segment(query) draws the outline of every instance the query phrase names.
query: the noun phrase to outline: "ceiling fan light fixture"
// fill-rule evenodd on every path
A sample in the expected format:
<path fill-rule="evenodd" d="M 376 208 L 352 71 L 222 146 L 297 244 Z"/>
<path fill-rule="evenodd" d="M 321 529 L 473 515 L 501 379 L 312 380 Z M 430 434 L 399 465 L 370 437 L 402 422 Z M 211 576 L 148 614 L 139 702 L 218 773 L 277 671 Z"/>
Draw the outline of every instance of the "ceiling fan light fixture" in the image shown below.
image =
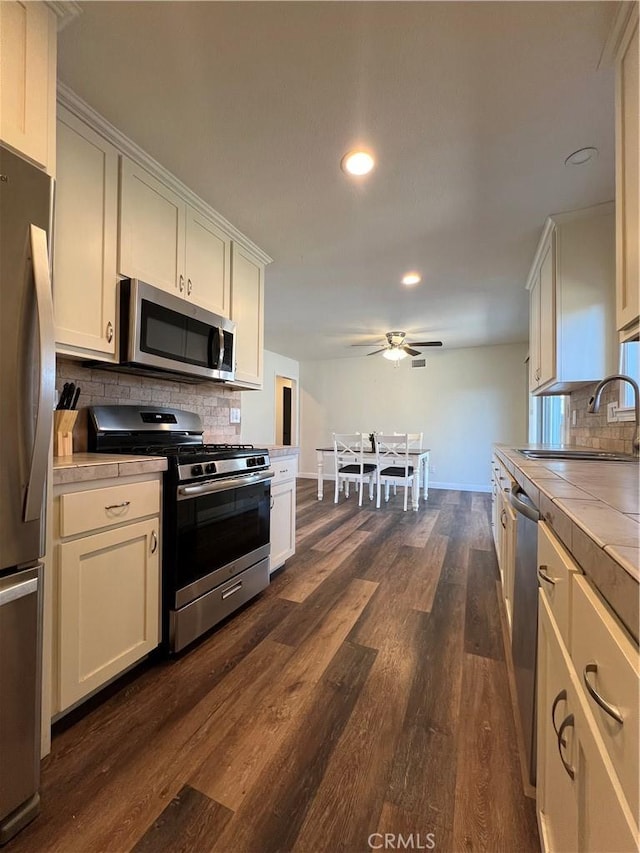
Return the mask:
<path fill-rule="evenodd" d="M 407 272 L 401 279 L 403 285 L 411 286 L 417 284 L 421 281 L 421 277 L 419 273 L 415 271 Z"/>
<path fill-rule="evenodd" d="M 398 361 L 408 357 L 408 354 L 403 350 L 399 348 L 393 348 L 385 350 L 382 354 L 382 356 L 388 360 L 397 362 Z"/>
<path fill-rule="evenodd" d="M 341 167 L 344 172 L 349 175 L 359 177 L 369 174 L 375 166 L 375 161 L 373 157 L 369 152 L 362 150 L 357 150 L 346 153 L 341 161 Z"/>

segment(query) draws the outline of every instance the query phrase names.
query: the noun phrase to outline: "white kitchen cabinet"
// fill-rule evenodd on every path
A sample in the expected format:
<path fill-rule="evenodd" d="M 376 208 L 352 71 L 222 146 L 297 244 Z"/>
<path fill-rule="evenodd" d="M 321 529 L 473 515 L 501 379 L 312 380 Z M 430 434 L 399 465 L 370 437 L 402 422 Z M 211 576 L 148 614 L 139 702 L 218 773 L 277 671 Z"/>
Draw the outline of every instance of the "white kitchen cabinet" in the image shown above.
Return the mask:
<path fill-rule="evenodd" d="M 596 382 L 609 373 L 615 372 L 617 361 L 617 341 L 614 332 L 615 227 L 613 202 L 589 208 L 548 217 L 526 285 L 530 292 L 530 340 L 529 385 L 531 392 L 537 394 L 560 394 L 589 383 Z"/>
<path fill-rule="evenodd" d="M 272 469 L 274 473 L 271 489 L 272 501 L 271 505 L 270 536 L 271 549 L 270 560 L 270 573 L 284 565 L 285 561 L 295 553 L 296 511 L 296 487 L 297 457 L 292 455 L 287 457 L 278 457 L 272 460 Z"/>
<path fill-rule="evenodd" d="M 160 639 L 160 480 L 148 475 L 139 479 L 129 477 L 95 483 L 72 484 L 54 487 L 53 523 L 55 572 L 54 581 L 52 715 L 58 716 L 73 707 L 156 648 Z"/>
<path fill-rule="evenodd" d="M 56 226 L 54 230 L 54 303 L 56 330 L 56 348 L 59 353 L 113 361 L 116 357 L 117 218 L 118 212 L 118 152 L 108 141 L 63 107 L 59 107 L 57 130 L 57 175 L 55 205 Z"/>
<path fill-rule="evenodd" d="M 616 74 L 616 267 L 617 323 L 621 341 L 638 340 L 640 332 L 640 300 L 639 255 L 640 224 L 639 211 L 639 94 L 639 47 L 638 4 L 630 4 L 631 12 L 622 36 L 615 60 Z"/>
<path fill-rule="evenodd" d="M 552 585 L 542 585 L 539 595 L 537 686 L 537 810 L 542 845 L 544 851 L 636 851 L 638 837 L 637 804 L 628 799 L 629 789 L 637 793 L 637 786 L 626 770 L 632 767 L 637 771 L 637 732 L 632 731 L 637 724 L 637 708 L 629 705 L 629 699 L 637 694 L 637 668 L 631 673 L 628 665 L 611 664 L 611 637 L 605 636 L 610 624 L 602 620 L 599 628 L 593 622 L 593 617 L 581 612 L 576 599 L 587 589 L 587 608 L 593 610 L 594 600 L 604 609 L 604 605 L 568 555 L 556 549 L 553 534 L 548 530 L 542 532 L 552 550 L 538 555 L 551 563 L 548 567 L 558 585 L 562 579 L 562 568 L 557 575 L 559 563 L 569 562 L 569 585 L 580 588 L 566 601 L 566 590 L 554 601 Z M 587 657 L 595 656 L 601 665 L 599 675 L 605 679 L 597 686 L 606 691 L 613 690 L 627 716 L 628 730 L 622 738 L 620 725 L 610 718 L 603 720 L 604 729 L 597 721 L 582 677 L 584 648 L 588 645 Z M 558 621 L 565 619 L 568 605 L 571 642 L 571 655 Z M 606 615 L 613 625 L 613 616 Z"/>
<path fill-rule="evenodd" d="M 177 194 L 143 168 L 124 156 L 121 165 L 120 242 L 119 273 L 126 277 L 137 278 L 186 299 L 203 308 L 226 317 L 230 314 L 230 237 L 210 219 L 190 206 Z"/>
<path fill-rule="evenodd" d="M 264 296 L 264 265 L 241 246 L 234 242 L 232 246 L 231 291 L 231 319 L 236 322 L 236 360 L 235 383 L 238 387 L 261 388 L 263 379 Z"/>
<path fill-rule="evenodd" d="M 494 454 L 492 466 L 493 489 L 494 493 L 492 508 L 492 521 L 494 532 L 494 539 L 501 583 L 501 589 L 506 611 L 508 627 L 511 633 L 513 608 L 513 599 L 517 526 L 517 518 L 509 500 L 509 494 L 514 485 L 514 481 L 504 466 Z"/>
<path fill-rule="evenodd" d="M 2 82 L 0 89 L 0 139 L 52 175 L 55 169 L 56 28 L 56 15 L 45 3 L 22 0 L 4 0 L 0 4 L 0 78 Z"/>

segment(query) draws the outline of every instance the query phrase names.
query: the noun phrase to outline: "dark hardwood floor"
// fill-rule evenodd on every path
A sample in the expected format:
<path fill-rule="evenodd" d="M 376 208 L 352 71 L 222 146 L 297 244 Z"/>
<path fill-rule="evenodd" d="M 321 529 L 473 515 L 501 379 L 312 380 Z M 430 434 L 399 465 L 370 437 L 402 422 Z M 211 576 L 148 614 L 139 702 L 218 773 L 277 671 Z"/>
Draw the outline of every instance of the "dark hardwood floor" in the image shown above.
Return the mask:
<path fill-rule="evenodd" d="M 401 493 L 378 511 L 371 504 L 359 509 L 354 495 L 334 506 L 327 487 L 325 501 L 317 502 L 315 481 L 299 480 L 297 552 L 262 595 L 180 658 L 147 663 L 72 724 L 60 725 L 42 773 L 42 815 L 5 848 L 10 853 L 129 851 L 144 853 L 219 851 L 265 853 L 272 851 L 365 851 L 385 848 L 448 851 L 526 851 L 539 849 L 534 803 L 523 794 L 502 640 L 495 555 L 490 535 L 490 495 L 434 490 L 418 512 L 403 512 Z"/>

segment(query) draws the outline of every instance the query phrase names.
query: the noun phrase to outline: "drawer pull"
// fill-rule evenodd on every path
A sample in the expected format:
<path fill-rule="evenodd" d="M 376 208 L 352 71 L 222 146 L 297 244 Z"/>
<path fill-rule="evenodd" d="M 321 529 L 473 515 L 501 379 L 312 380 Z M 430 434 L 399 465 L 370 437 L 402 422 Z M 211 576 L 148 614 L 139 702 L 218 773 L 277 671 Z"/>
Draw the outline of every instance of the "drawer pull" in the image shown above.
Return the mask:
<path fill-rule="evenodd" d="M 590 682 L 588 676 L 591 673 L 597 674 L 597 663 L 591 663 L 586 665 L 583 671 L 583 680 L 586 688 L 589 694 L 601 709 L 622 726 L 624 722 L 624 718 L 618 708 L 605 700 L 595 689 Z"/>
<path fill-rule="evenodd" d="M 552 578 L 548 575 L 548 566 L 544 565 L 540 565 L 538 569 L 538 577 L 543 581 L 548 584 L 552 586 L 556 584 L 556 580 Z"/>
<path fill-rule="evenodd" d="M 555 721 L 555 714 L 557 706 L 561 701 L 567 701 L 567 692 L 565 688 L 559 692 L 554 701 L 552 705 L 551 715 L 553 727 L 557 736 L 559 731 Z M 561 745 L 566 745 L 566 742 Z"/>
<path fill-rule="evenodd" d="M 237 592 L 241 590 L 243 585 L 241 580 L 233 587 L 223 592 L 221 597 L 223 601 L 228 598 Z"/>
<path fill-rule="evenodd" d="M 500 517 L 502 527 L 506 530 L 506 524 L 505 520 L 506 516 L 506 510 L 502 509 Z"/>
<path fill-rule="evenodd" d="M 158 543 L 158 538 L 156 533 L 154 529 L 151 534 L 151 552 L 153 555 L 157 551 Z"/>
<path fill-rule="evenodd" d="M 130 502 L 131 501 L 127 500 L 116 504 L 105 506 L 105 510 L 108 510 L 106 511 L 117 509 L 124 508 L 130 505 Z"/>
<path fill-rule="evenodd" d="M 563 721 L 558 731 L 558 749 L 561 761 L 570 779 L 575 780 L 575 770 L 572 766 L 568 764 L 563 755 L 562 751 L 562 747 L 566 745 L 563 735 L 566 728 L 574 725 L 574 715 L 570 713 Z"/>

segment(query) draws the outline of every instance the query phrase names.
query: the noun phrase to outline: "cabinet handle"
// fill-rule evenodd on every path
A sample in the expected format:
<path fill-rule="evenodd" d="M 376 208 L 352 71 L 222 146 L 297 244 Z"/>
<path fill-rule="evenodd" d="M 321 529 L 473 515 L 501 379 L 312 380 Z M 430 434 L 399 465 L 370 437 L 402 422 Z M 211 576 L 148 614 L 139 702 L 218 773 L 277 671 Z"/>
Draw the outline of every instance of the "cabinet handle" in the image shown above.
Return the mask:
<path fill-rule="evenodd" d="M 117 504 L 109 505 L 105 506 L 105 510 L 108 510 L 106 511 L 117 509 L 124 508 L 130 505 L 130 501 L 127 500 Z"/>
<path fill-rule="evenodd" d="M 190 296 L 192 291 L 192 280 L 189 278 L 187 282 L 187 295 Z"/>
<path fill-rule="evenodd" d="M 157 551 L 158 543 L 158 537 L 155 530 L 153 530 L 151 534 L 151 552 L 153 555 Z"/>
<path fill-rule="evenodd" d="M 550 577 L 548 573 L 548 566 L 544 565 L 540 565 L 537 572 L 539 579 L 552 586 L 556 585 L 556 580 Z"/>
<path fill-rule="evenodd" d="M 605 700 L 595 689 L 591 684 L 588 677 L 589 673 L 597 673 L 597 663 L 589 663 L 584 667 L 583 674 L 583 680 L 586 688 L 589 694 L 602 710 L 610 716 L 622 726 L 625 721 L 619 709 L 615 706 Z"/>
<path fill-rule="evenodd" d="M 555 721 L 555 715 L 556 709 L 559 703 L 567 700 L 567 693 L 566 689 L 562 689 L 558 694 L 554 700 L 551 711 L 552 723 L 556 735 L 558 735 L 558 728 Z M 565 745 L 565 743 L 562 744 Z"/>
<path fill-rule="evenodd" d="M 180 292 L 184 292 L 184 276 L 181 274 L 179 277 L 179 288 Z"/>
<path fill-rule="evenodd" d="M 107 324 L 106 331 L 106 337 L 108 344 L 109 342 L 110 344 L 113 339 L 114 331 L 113 325 L 110 320 Z"/>
<path fill-rule="evenodd" d="M 273 509 L 275 501 L 273 497 L 271 498 L 270 509 Z"/>
<path fill-rule="evenodd" d="M 574 715 L 570 713 L 563 721 L 558 731 L 558 749 L 561 761 L 565 769 L 571 780 L 575 780 L 575 770 L 572 766 L 568 764 L 563 755 L 562 751 L 562 747 L 566 745 L 563 735 L 566 728 L 574 726 Z"/>
<path fill-rule="evenodd" d="M 502 509 L 500 518 L 502 527 L 506 530 L 506 523 L 505 521 L 506 513 L 504 509 Z"/>

